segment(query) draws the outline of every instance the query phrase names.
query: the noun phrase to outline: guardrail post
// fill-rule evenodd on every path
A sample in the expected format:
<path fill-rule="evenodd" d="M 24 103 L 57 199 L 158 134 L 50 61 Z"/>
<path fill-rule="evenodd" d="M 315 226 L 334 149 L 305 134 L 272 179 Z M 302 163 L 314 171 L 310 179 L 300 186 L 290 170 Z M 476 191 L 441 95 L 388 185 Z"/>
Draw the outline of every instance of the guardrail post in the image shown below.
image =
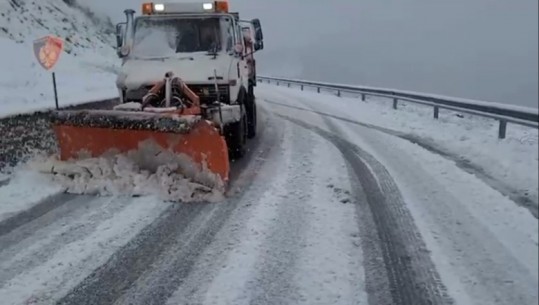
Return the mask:
<path fill-rule="evenodd" d="M 291 84 L 289 83 L 288 82 L 287 87 L 289 87 L 290 89 Z"/>
<path fill-rule="evenodd" d="M 340 97 L 341 97 L 341 91 L 339 90 L 337 90 L 337 96 Z"/>
<path fill-rule="evenodd" d="M 277 80 L 276 85 L 279 86 L 280 84 L 279 80 L 278 82 Z"/>
<path fill-rule="evenodd" d="M 397 109 L 398 99 L 397 98 L 393 98 L 393 109 Z"/>
<path fill-rule="evenodd" d="M 439 108 L 438 106 L 434 106 L 434 118 L 437 119 L 439 118 Z"/>
<path fill-rule="evenodd" d="M 506 136 L 507 122 L 506 120 L 500 120 L 499 123 L 499 136 L 498 134 L 499 139 L 505 139 Z"/>
<path fill-rule="evenodd" d="M 301 87 L 301 91 L 305 90 L 304 89 L 304 85 L 302 83 Z"/>
<path fill-rule="evenodd" d="M 361 100 L 364 101 L 365 101 L 366 97 L 366 96 L 363 92 L 361 95 Z"/>
<path fill-rule="evenodd" d="M 320 87 L 317 87 L 317 93 L 320 93 L 321 91 Z"/>

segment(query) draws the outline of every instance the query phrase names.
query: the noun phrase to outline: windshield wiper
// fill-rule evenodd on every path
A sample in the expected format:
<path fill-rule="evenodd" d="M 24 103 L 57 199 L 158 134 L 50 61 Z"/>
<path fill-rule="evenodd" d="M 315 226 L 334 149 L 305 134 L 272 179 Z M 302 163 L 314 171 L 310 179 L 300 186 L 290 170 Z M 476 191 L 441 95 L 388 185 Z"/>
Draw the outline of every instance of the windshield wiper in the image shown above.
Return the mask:
<path fill-rule="evenodd" d="M 211 46 L 209 50 L 208 50 L 206 55 L 211 56 L 213 56 L 213 59 L 217 59 L 215 58 L 217 57 L 219 53 L 218 52 L 219 48 L 218 48 L 217 44 L 213 43 L 215 44 L 212 44 L 212 48 Z"/>

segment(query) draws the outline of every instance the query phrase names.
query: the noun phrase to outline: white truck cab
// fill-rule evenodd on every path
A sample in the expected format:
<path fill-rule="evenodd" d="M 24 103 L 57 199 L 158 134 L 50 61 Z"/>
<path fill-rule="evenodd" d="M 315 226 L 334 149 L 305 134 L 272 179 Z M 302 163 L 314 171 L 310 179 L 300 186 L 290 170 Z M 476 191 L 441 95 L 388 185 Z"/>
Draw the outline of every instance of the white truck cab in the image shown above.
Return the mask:
<path fill-rule="evenodd" d="M 218 102 L 229 105 L 241 105 L 247 115 L 248 137 L 253 137 L 256 130 L 256 108 L 253 90 L 256 84 L 253 53 L 263 48 L 263 36 L 259 19 L 249 21 L 240 20 L 239 14 L 229 12 L 229 4 L 226 0 L 225 1 L 191 2 L 143 3 L 141 16 L 134 17 L 134 10 L 125 10 L 126 22 L 117 24 L 117 52 L 122 61 L 121 69 L 116 81 L 121 102 L 140 102 L 154 84 L 162 80 L 166 72 L 172 72 L 186 83 L 188 87 L 200 97 L 201 104 Z M 245 37 L 247 27 L 251 29 L 252 37 Z"/>

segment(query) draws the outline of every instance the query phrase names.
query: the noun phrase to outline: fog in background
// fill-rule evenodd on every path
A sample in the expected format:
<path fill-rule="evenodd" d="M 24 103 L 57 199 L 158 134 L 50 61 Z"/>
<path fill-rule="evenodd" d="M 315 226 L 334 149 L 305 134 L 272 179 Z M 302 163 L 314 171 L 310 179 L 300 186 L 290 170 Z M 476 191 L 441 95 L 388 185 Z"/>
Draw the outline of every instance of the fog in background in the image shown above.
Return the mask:
<path fill-rule="evenodd" d="M 538 103 L 538 0 L 310 0 L 231 0 L 231 6 L 244 19 L 256 17 L 261 19 L 265 37 L 265 48 L 258 56 L 258 69 L 261 74 L 343 83 L 396 88 L 535 107 Z M 115 22 L 123 20 L 122 10 L 130 6 L 140 13 L 141 0 L 88 0 L 86 4 L 110 15 Z"/>

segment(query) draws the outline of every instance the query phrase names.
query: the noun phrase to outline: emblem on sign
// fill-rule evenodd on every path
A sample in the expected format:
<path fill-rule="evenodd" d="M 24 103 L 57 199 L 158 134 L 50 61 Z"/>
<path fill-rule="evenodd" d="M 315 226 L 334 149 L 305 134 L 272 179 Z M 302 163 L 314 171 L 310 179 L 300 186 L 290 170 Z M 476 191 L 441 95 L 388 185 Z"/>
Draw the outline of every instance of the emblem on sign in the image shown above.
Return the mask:
<path fill-rule="evenodd" d="M 63 42 L 60 38 L 52 36 L 48 36 L 35 40 L 33 46 L 35 55 L 42 67 L 48 70 L 52 69 L 57 62 L 63 49 Z"/>

